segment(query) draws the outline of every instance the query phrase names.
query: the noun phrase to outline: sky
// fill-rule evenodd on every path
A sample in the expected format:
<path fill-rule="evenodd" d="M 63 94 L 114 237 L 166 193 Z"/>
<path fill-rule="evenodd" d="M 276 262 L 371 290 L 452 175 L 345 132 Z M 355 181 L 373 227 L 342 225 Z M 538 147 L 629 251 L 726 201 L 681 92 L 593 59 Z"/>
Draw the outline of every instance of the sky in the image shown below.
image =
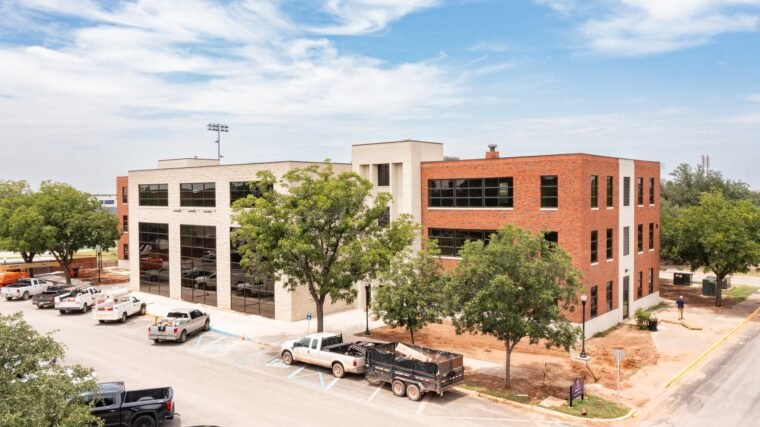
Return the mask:
<path fill-rule="evenodd" d="M 712 168 L 760 190 L 760 0 L 130 0 L 0 0 L 0 179 L 51 180 L 66 182 L 91 193 L 115 193 L 115 177 L 131 170 L 157 167 L 158 158 L 216 157 L 215 133 L 207 132 L 207 123 L 227 123 L 230 132 L 222 136 L 223 163 L 328 159 L 350 162 L 350 144 L 409 139 L 444 142 L 446 156 L 481 158 L 488 144 L 497 144 L 502 156 L 578 152 L 661 161 L 664 176 L 681 162 L 696 164 L 702 154 L 710 155 Z"/>

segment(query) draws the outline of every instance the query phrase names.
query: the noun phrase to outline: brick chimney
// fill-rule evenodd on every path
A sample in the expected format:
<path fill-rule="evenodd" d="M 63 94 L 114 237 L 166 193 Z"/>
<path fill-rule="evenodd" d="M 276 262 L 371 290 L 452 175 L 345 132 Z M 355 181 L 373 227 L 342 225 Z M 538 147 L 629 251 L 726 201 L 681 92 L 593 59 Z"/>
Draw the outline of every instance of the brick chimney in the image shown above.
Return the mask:
<path fill-rule="evenodd" d="M 488 144 L 489 150 L 486 154 L 485 158 L 488 159 L 497 159 L 501 156 L 500 155 L 498 151 L 496 151 L 497 145 L 495 144 Z"/>

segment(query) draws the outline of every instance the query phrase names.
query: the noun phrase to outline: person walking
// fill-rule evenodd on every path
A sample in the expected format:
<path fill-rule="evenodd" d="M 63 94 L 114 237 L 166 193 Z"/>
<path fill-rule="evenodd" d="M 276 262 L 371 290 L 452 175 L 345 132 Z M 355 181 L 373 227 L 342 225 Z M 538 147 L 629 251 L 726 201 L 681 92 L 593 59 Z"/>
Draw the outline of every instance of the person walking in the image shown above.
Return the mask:
<path fill-rule="evenodd" d="M 677 320 L 683 320 L 683 315 L 685 303 L 683 297 L 684 296 L 679 296 L 678 300 L 676 302 L 677 307 L 679 315 L 679 319 Z"/>

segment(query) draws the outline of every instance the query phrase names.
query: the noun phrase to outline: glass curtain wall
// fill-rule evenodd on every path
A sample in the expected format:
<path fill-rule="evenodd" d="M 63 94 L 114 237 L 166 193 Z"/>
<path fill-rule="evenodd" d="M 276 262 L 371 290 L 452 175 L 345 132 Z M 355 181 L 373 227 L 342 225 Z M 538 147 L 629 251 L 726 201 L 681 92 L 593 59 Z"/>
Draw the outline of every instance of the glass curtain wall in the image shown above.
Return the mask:
<path fill-rule="evenodd" d="M 144 292 L 156 294 L 169 297 L 169 247 L 168 224 L 144 223 L 139 223 L 139 246 L 140 254 L 139 258 L 140 278 L 140 290 Z"/>
<path fill-rule="evenodd" d="M 216 255 L 216 229 L 212 226 L 180 225 L 181 263 L 181 273 L 182 299 L 198 303 L 215 306 L 217 305 Z"/>
<path fill-rule="evenodd" d="M 241 257 L 236 248 L 235 242 L 231 240 L 230 245 L 230 266 L 231 278 L 230 282 L 232 287 L 231 291 L 231 308 L 236 311 L 263 316 L 263 317 L 274 318 L 275 312 L 274 280 L 270 277 L 265 280 L 257 280 L 247 273 L 245 269 L 241 264 Z M 233 228 L 230 232 L 234 232 Z"/>

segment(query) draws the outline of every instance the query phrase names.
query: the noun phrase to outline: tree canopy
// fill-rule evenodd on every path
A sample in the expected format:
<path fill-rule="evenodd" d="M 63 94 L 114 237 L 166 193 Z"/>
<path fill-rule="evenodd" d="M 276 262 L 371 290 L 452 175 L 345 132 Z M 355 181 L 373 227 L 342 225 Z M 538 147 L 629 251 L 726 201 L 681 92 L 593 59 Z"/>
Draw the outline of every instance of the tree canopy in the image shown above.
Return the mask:
<path fill-rule="evenodd" d="M 411 342 L 415 344 L 414 333 L 431 323 L 441 323 L 444 314 L 445 298 L 445 278 L 442 264 L 437 257 L 440 252 L 434 242 L 430 242 L 424 249 L 416 254 L 410 249 L 401 252 L 395 256 L 388 271 L 381 275 L 379 281 L 381 285 L 375 292 L 373 300 L 373 312 L 391 327 L 405 327 L 410 334 Z"/>
<path fill-rule="evenodd" d="M 481 241 L 467 241 L 460 253 L 461 260 L 454 270 L 448 288 L 448 293 L 453 323 L 458 333 L 465 332 L 479 333 L 492 336 L 505 343 L 506 355 L 506 388 L 511 386 L 510 372 L 511 354 L 517 344 L 526 338 L 534 345 L 543 339 L 547 347 L 557 346 L 569 351 L 579 337 L 579 330 L 565 318 L 564 313 L 573 310 L 582 287 L 580 273 L 573 267 L 570 256 L 561 248 L 545 240 L 543 233 L 535 233 L 507 224 L 497 232 L 491 235 L 488 245 Z"/>
<path fill-rule="evenodd" d="M 699 204 L 701 193 L 719 190 L 728 200 L 741 200 L 750 198 L 752 194 L 749 187 L 745 182 L 724 178 L 721 172 L 710 169 L 705 169 L 701 164 L 694 167 L 682 162 L 670 175 L 671 179 L 663 181 L 661 188 L 661 197 L 668 201 L 670 205 L 678 207 L 687 207 Z"/>
<path fill-rule="evenodd" d="M 670 230 L 673 246 L 669 255 L 678 261 L 688 263 L 693 270 L 704 267 L 714 272 L 719 284 L 729 275 L 747 271 L 754 265 L 760 263 L 760 208 L 748 200 L 731 200 L 718 190 L 702 194 L 698 205 L 682 209 L 677 217 L 673 219 Z M 722 303 L 722 294 L 721 287 L 717 286 L 715 304 L 719 307 Z"/>
<path fill-rule="evenodd" d="M 384 216 L 392 197 L 385 192 L 372 196 L 372 183 L 352 172 L 336 173 L 329 162 L 323 166 L 314 165 L 286 172 L 279 183 L 270 171 L 258 172 L 257 188 L 281 188 L 282 191 L 266 191 L 259 197 L 249 196 L 235 204 L 235 220 L 241 227 L 232 235 L 242 259 L 241 263 L 254 278 L 273 276 L 282 281 L 290 291 L 305 286 L 315 304 L 318 331 L 323 331 L 324 305 L 329 295 L 331 302 L 343 301 L 350 303 L 357 297 L 355 283 L 374 279 L 389 266 L 391 258 L 410 244 L 414 237 L 414 228 L 408 217 L 402 217 L 384 226 L 378 220 Z"/>
<path fill-rule="evenodd" d="M 78 398 L 81 394 L 95 391 L 96 385 L 91 370 L 80 366 L 61 366 L 56 362 L 64 357 L 64 348 L 48 335 L 41 335 L 24 320 L 21 313 L 0 316 L 0 394 L 0 426 L 50 426 L 77 427 L 87 425 L 101 425 L 101 421 L 90 414 L 91 407 Z"/>
<path fill-rule="evenodd" d="M 46 251 L 51 245 L 49 227 L 45 227 L 43 215 L 36 204 L 38 198 L 36 193 L 32 192 L 28 184 L 24 181 L 6 181 L 0 183 L 0 249 L 19 253 L 27 264 L 33 261 L 35 256 Z"/>

